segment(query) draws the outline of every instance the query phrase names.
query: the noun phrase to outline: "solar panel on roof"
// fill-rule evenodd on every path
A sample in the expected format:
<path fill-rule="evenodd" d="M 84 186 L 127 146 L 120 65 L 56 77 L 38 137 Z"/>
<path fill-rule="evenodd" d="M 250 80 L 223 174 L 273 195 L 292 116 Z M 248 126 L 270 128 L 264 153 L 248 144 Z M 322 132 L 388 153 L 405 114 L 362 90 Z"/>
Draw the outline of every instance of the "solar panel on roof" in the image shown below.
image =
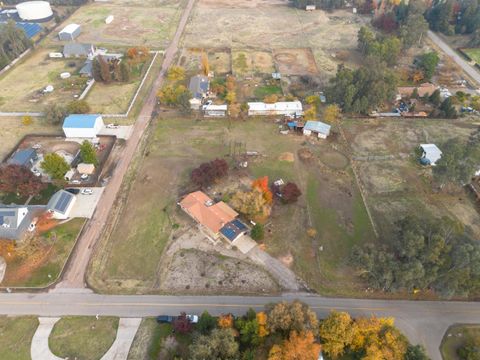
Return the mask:
<path fill-rule="evenodd" d="M 240 230 L 244 230 L 248 228 L 240 221 L 241 220 L 236 219 L 231 222 Z"/>
<path fill-rule="evenodd" d="M 233 240 L 235 237 L 235 231 L 229 228 L 224 227 L 224 228 L 221 229 L 222 234 L 230 240 Z"/>
<path fill-rule="evenodd" d="M 64 213 L 69 203 L 71 198 L 71 194 L 64 192 L 62 193 L 61 193 L 60 197 L 55 206 L 55 210 Z"/>
<path fill-rule="evenodd" d="M 15 212 L 13 211 L 0 211 L 0 216 L 6 217 L 9 216 L 15 216 Z"/>

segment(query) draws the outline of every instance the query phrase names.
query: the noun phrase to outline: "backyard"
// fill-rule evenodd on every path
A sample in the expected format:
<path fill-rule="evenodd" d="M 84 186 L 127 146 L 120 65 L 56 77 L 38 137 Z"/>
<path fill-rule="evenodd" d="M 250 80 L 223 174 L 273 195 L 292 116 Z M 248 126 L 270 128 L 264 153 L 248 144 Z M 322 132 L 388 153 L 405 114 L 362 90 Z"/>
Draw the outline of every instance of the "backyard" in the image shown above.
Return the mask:
<path fill-rule="evenodd" d="M 303 193 L 298 203 L 289 206 L 275 205 L 272 216 L 267 225 L 267 234 L 264 245 L 269 252 L 290 266 L 315 289 L 336 292 L 354 287 L 354 278 L 348 266 L 348 256 L 351 244 L 360 244 L 372 238 L 372 232 L 347 159 L 341 152 L 333 149 L 329 141 L 323 142 L 312 139 L 308 141 L 301 135 L 281 136 L 276 130 L 277 126 L 269 121 L 254 119 L 245 122 L 211 121 L 196 122 L 184 119 L 162 119 L 153 128 L 146 147 L 136 162 L 136 168 L 126 179 L 121 200 L 127 210 L 115 209 L 117 221 L 107 233 L 112 234 L 103 240 L 96 252 L 88 279 L 92 286 L 103 291 L 144 292 L 158 292 L 161 286 L 158 282 L 162 268 L 161 259 L 169 239 L 178 237 L 192 226 L 192 222 L 177 209 L 176 202 L 189 188 L 188 174 L 192 168 L 205 161 L 218 157 L 224 157 L 233 165 L 230 148 L 234 142 L 244 141 L 247 151 L 258 151 L 262 155 L 249 160 L 249 169 L 247 173 L 232 176 L 234 183 L 219 184 L 226 189 L 237 186 L 239 181 L 248 184 L 253 178 L 268 175 L 271 181 L 280 178 L 298 183 Z M 312 152 L 312 159 L 305 162 L 300 159 L 297 152 L 302 149 Z M 312 237 L 307 234 L 309 228 L 315 228 L 317 234 Z"/>
<path fill-rule="evenodd" d="M 115 317 L 101 317 L 97 319 L 94 317 L 62 317 L 55 325 L 49 337 L 49 347 L 53 354 L 62 358 L 98 360 L 106 353 L 113 343 L 116 337 L 119 319 Z"/>
<path fill-rule="evenodd" d="M 6 246 L 0 247 L 0 255 L 6 260 L 7 266 L 5 276 L 1 284 L 4 287 L 44 287 L 54 282 L 60 274 L 73 248 L 78 234 L 83 226 L 85 219 L 78 218 L 57 226 L 39 235 L 35 234 L 32 238 L 27 239 L 25 244 L 20 244 L 13 248 Z"/>
<path fill-rule="evenodd" d="M 31 341 L 39 323 L 37 318 L 28 316 L 22 317 L 8 317 L 2 316 L 0 319 L 0 342 L 1 356 L 2 360 L 30 360 L 31 358 L 30 353 Z"/>
<path fill-rule="evenodd" d="M 470 58 L 478 64 L 480 63 L 480 48 L 469 48 L 465 49 L 462 49 Z"/>

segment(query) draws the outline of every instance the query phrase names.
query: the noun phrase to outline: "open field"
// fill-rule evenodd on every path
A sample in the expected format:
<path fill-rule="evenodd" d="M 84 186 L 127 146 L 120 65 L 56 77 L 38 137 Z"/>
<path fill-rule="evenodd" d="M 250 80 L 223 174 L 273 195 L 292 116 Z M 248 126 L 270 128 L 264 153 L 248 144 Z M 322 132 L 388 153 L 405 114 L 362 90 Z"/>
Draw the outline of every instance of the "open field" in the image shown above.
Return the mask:
<path fill-rule="evenodd" d="M 333 74 L 336 70 L 337 62 L 334 57 L 337 51 L 351 51 L 355 49 L 358 30 L 362 24 L 368 21 L 359 15 L 354 15 L 345 10 L 332 12 L 328 14 L 320 10 L 309 12 L 292 8 L 285 2 L 247 1 L 239 1 L 233 4 L 227 1 L 216 1 L 204 0 L 197 3 L 192 20 L 187 26 L 185 34 L 184 45 L 188 47 L 204 48 L 223 47 L 242 50 L 251 49 L 260 50 L 310 48 L 313 54 L 319 71 L 323 73 Z M 347 63 L 355 56 L 347 56 Z M 213 23 L 209 19 L 217 19 Z"/>
<path fill-rule="evenodd" d="M 233 52 L 232 58 L 233 70 L 234 75 L 238 75 L 243 76 L 249 75 L 251 76 L 257 73 L 264 74 L 270 74 L 275 72 L 275 66 L 272 54 L 267 51 L 257 51 L 241 50 L 237 50 Z"/>
<path fill-rule="evenodd" d="M 357 161 L 360 177 L 368 195 L 368 201 L 381 234 L 387 235 L 391 232 L 393 223 L 401 215 L 409 214 L 421 216 L 427 211 L 436 216 L 449 216 L 462 222 L 472 234 L 474 238 L 480 238 L 480 215 L 469 195 L 463 191 L 459 194 L 440 193 L 433 190 L 431 182 L 431 169 L 420 166 L 414 157 L 414 149 L 421 143 L 435 143 L 441 148 L 441 144 L 450 138 L 459 137 L 466 140 L 471 132 L 475 130 L 477 125 L 462 121 L 453 122 L 446 120 L 404 120 L 400 121 L 382 120 L 350 120 L 345 122 L 345 128 L 348 139 L 356 156 L 363 159 L 367 156 L 388 156 L 383 160 Z"/>
<path fill-rule="evenodd" d="M 25 59 L 4 74 L 0 78 L 0 111 L 43 111 L 44 106 L 60 103 L 67 103 L 74 100 L 74 95 L 80 95 L 85 85 L 87 79 L 74 76 L 68 79 L 60 79 L 60 73 L 65 72 L 74 72 L 81 67 L 84 61 L 76 59 L 67 60 L 65 59 L 49 59 L 47 54 L 53 50 L 45 49 L 38 49 L 29 54 Z M 47 85 L 52 85 L 55 89 L 52 93 L 44 94 L 41 92 Z"/>
<path fill-rule="evenodd" d="M 135 92 L 139 85 L 140 79 L 127 83 L 112 83 L 108 84 L 96 83 L 92 88 L 85 99 L 93 110 L 95 108 L 95 112 L 107 114 L 118 114 L 125 113 Z"/>
<path fill-rule="evenodd" d="M 457 349 L 464 345 L 468 337 L 473 337 L 480 338 L 480 325 L 454 325 L 448 329 L 442 342 L 441 349 L 443 360 L 461 360 L 457 353 Z"/>
<path fill-rule="evenodd" d="M 352 273 L 347 271 L 350 246 L 371 239 L 371 229 L 360 197 L 346 159 L 327 142 L 321 142 L 313 139 L 304 144 L 305 138 L 301 136 L 282 136 L 277 133 L 277 126 L 269 121 L 256 119 L 245 122 L 228 122 L 224 120 L 216 120 L 197 122 L 185 119 L 163 119 L 156 124 L 143 156 L 137 162 L 137 170 L 127 179 L 123 199 L 126 211 L 120 213 L 115 228 L 108 232 L 112 235 L 97 248 L 89 281 L 97 290 L 112 291 L 157 292 L 160 266 L 163 250 L 171 237 L 177 237 L 193 225 L 191 220 L 178 210 L 175 204 L 180 195 L 188 191 L 188 175 L 190 170 L 202 162 L 218 157 L 224 157 L 233 164 L 229 151 L 231 141 L 246 141 L 246 150 L 259 151 L 263 156 L 249 160 L 249 172 L 231 175 L 232 184 L 226 181 L 220 185 L 229 193 L 228 187 L 237 186 L 237 181 L 248 185 L 253 177 L 268 175 L 272 181 L 280 177 L 287 181 L 294 181 L 302 188 L 303 195 L 298 203 L 288 206 L 275 205 L 269 224 L 265 241 L 267 251 L 283 260 L 316 289 L 328 289 L 354 286 Z M 299 149 L 307 149 L 313 153 L 311 161 L 302 163 L 297 154 Z M 311 239 L 306 233 L 309 227 L 316 227 L 318 235 Z M 282 160 L 285 152 L 292 153 L 293 162 Z M 336 156 L 322 156 L 325 152 Z"/>
<path fill-rule="evenodd" d="M 63 358 L 97 360 L 103 356 L 111 346 L 115 339 L 117 331 L 119 319 L 115 317 L 102 317 L 97 320 L 95 317 L 62 317 L 55 325 L 49 337 L 49 346 L 53 354 Z"/>
<path fill-rule="evenodd" d="M 5 258 L 7 264 L 7 268 L 5 276 L 1 284 L 4 287 L 44 287 L 53 282 L 57 279 L 74 246 L 77 236 L 86 219 L 74 219 L 64 224 L 60 225 L 40 235 L 35 235 L 33 238 L 25 240 L 25 244 L 20 244 L 14 250 L 4 245 L 0 250 L 0 255 Z"/>
<path fill-rule="evenodd" d="M 31 341 L 38 326 L 38 319 L 35 317 L 0 317 L 0 342 L 1 356 L 2 360 L 31 360 L 30 351 Z"/>
<path fill-rule="evenodd" d="M 51 134 L 53 135 L 61 133 L 61 128 L 58 126 L 53 126 L 48 124 L 40 119 L 33 119 L 32 124 L 27 126 L 22 124 L 22 119 L 18 117 L 1 117 L 0 122 L 2 129 L 2 140 L 0 143 L 0 160 L 3 160 L 14 148 L 17 144 L 25 135 L 32 134 Z"/>
<path fill-rule="evenodd" d="M 137 46 L 141 45 L 154 48 L 165 48 L 173 36 L 183 8 L 183 1 L 153 1 L 145 3 L 131 2 L 118 1 L 106 3 L 100 2 L 88 4 L 79 8 L 65 23 L 75 23 L 81 25 L 83 31 L 75 41 L 87 43 L 92 43 L 98 46 Z M 60 43 L 55 32 L 50 35 L 52 43 Z M 104 23 L 108 15 L 114 15 L 114 20 L 109 24 Z"/>

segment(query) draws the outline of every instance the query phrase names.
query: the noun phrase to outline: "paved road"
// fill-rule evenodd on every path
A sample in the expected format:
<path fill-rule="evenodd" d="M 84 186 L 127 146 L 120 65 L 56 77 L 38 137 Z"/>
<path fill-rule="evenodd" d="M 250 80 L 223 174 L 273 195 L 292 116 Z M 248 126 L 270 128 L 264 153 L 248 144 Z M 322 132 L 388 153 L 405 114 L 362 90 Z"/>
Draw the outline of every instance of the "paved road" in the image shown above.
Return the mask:
<path fill-rule="evenodd" d="M 428 35 L 431 40 L 445 53 L 455 61 L 463 70 L 471 78 L 475 81 L 477 86 L 480 86 L 480 73 L 472 66 L 459 55 L 439 36 L 432 31 L 428 31 Z"/>
<path fill-rule="evenodd" d="M 178 26 L 174 37 L 170 45 L 165 52 L 161 71 L 152 88 L 135 123 L 130 137 L 120 160 L 101 198 L 98 206 L 91 220 L 87 225 L 84 231 L 78 241 L 75 249 L 71 256 L 73 260 L 69 265 L 64 274 L 62 282 L 56 286 L 60 288 L 80 288 L 85 287 L 85 275 L 94 246 L 101 234 L 109 215 L 111 209 L 114 205 L 124 177 L 128 170 L 142 136 L 150 121 L 151 114 L 155 107 L 157 91 L 162 85 L 167 70 L 171 65 L 178 50 L 178 45 L 182 34 L 194 4 L 196 0 L 189 0 Z"/>
<path fill-rule="evenodd" d="M 283 300 L 292 300 L 297 298 L 307 303 L 321 316 L 325 316 L 332 309 L 347 311 L 354 316 L 393 316 L 396 320 L 396 324 L 412 342 L 425 345 L 433 360 L 442 360 L 438 349 L 443 335 L 450 325 L 456 323 L 480 323 L 480 308 L 477 303 L 465 302 L 433 302 L 366 300 L 324 298 L 308 294 L 286 294 L 276 297 L 220 296 L 165 296 L 143 295 L 103 295 L 83 293 L 78 290 L 69 294 L 65 288 L 62 292 L 31 294 L 14 293 L 10 294 L 0 294 L 0 314 L 9 315 L 61 316 L 68 315 L 104 315 L 126 317 L 142 317 L 163 314 L 175 315 L 183 311 L 200 314 L 205 309 L 214 314 L 230 312 L 237 315 L 245 313 L 248 308 L 262 309 L 266 304 Z"/>

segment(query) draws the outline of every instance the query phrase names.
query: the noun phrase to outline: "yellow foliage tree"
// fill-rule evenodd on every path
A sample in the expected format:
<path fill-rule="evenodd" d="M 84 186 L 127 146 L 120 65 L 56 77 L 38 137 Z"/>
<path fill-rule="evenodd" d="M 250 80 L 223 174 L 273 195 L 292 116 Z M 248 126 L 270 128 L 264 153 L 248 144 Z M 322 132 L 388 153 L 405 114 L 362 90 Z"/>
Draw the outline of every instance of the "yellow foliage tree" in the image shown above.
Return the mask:
<path fill-rule="evenodd" d="M 311 105 L 308 109 L 304 111 L 304 116 L 305 120 L 312 120 L 316 119 L 317 113 L 317 109 L 315 105 Z"/>
<path fill-rule="evenodd" d="M 225 97 L 225 101 L 226 100 L 228 104 L 232 104 L 236 102 L 236 95 L 235 91 L 228 91 Z"/>
<path fill-rule="evenodd" d="M 231 103 L 228 107 L 228 109 L 230 117 L 234 118 L 238 118 L 241 112 L 241 108 L 240 104 L 236 103 Z"/>
<path fill-rule="evenodd" d="M 250 191 L 245 192 L 241 191 L 236 192 L 233 196 L 230 203 L 236 210 L 245 215 L 250 217 L 259 219 L 263 219 L 267 218 L 270 214 L 271 208 L 264 196 L 264 193 L 259 188 L 255 188 Z"/>
<path fill-rule="evenodd" d="M 233 328 L 234 320 L 232 314 L 222 314 L 218 319 L 218 326 L 223 329 L 229 328 Z"/>
<path fill-rule="evenodd" d="M 267 316 L 265 312 L 260 312 L 256 314 L 256 318 L 258 325 L 258 334 L 260 338 L 267 336 L 269 333 L 267 329 Z"/>
<path fill-rule="evenodd" d="M 339 106 L 335 104 L 331 104 L 326 107 L 323 116 L 325 121 L 329 123 L 334 123 L 339 119 L 341 112 L 341 110 Z"/>
<path fill-rule="evenodd" d="M 158 98 L 162 104 L 167 105 L 175 105 L 177 104 L 179 99 L 182 94 L 188 91 L 185 86 L 181 85 L 172 85 L 171 84 L 164 86 L 157 94 Z"/>
<path fill-rule="evenodd" d="M 25 126 L 30 126 L 33 122 L 33 118 L 31 116 L 27 115 L 26 115 L 22 117 L 22 124 Z"/>
<path fill-rule="evenodd" d="M 311 95 L 305 98 L 305 102 L 310 105 L 314 105 L 318 106 L 320 103 L 320 97 L 315 95 Z"/>
<path fill-rule="evenodd" d="M 204 52 L 203 54 L 202 52 L 201 63 L 202 69 L 202 73 L 206 76 L 208 76 L 210 72 L 210 68 L 209 64 L 208 55 Z"/>
<path fill-rule="evenodd" d="M 168 71 L 168 73 L 167 77 L 169 81 L 179 81 L 184 79 L 185 77 L 185 70 L 183 67 L 177 66 L 172 66 Z"/>
<path fill-rule="evenodd" d="M 353 322 L 349 314 L 345 312 L 332 311 L 326 319 L 322 321 L 319 327 L 319 335 L 321 339 L 322 347 L 323 351 L 329 355 L 332 359 L 336 359 L 344 353 L 345 348 L 351 345 L 354 335 L 354 331 Z"/>
<path fill-rule="evenodd" d="M 315 342 L 313 332 L 309 331 L 298 333 L 295 330 L 290 333 L 289 339 L 284 341 L 281 345 L 275 345 L 270 349 L 268 360 L 318 360 L 321 349 L 321 345 Z"/>

